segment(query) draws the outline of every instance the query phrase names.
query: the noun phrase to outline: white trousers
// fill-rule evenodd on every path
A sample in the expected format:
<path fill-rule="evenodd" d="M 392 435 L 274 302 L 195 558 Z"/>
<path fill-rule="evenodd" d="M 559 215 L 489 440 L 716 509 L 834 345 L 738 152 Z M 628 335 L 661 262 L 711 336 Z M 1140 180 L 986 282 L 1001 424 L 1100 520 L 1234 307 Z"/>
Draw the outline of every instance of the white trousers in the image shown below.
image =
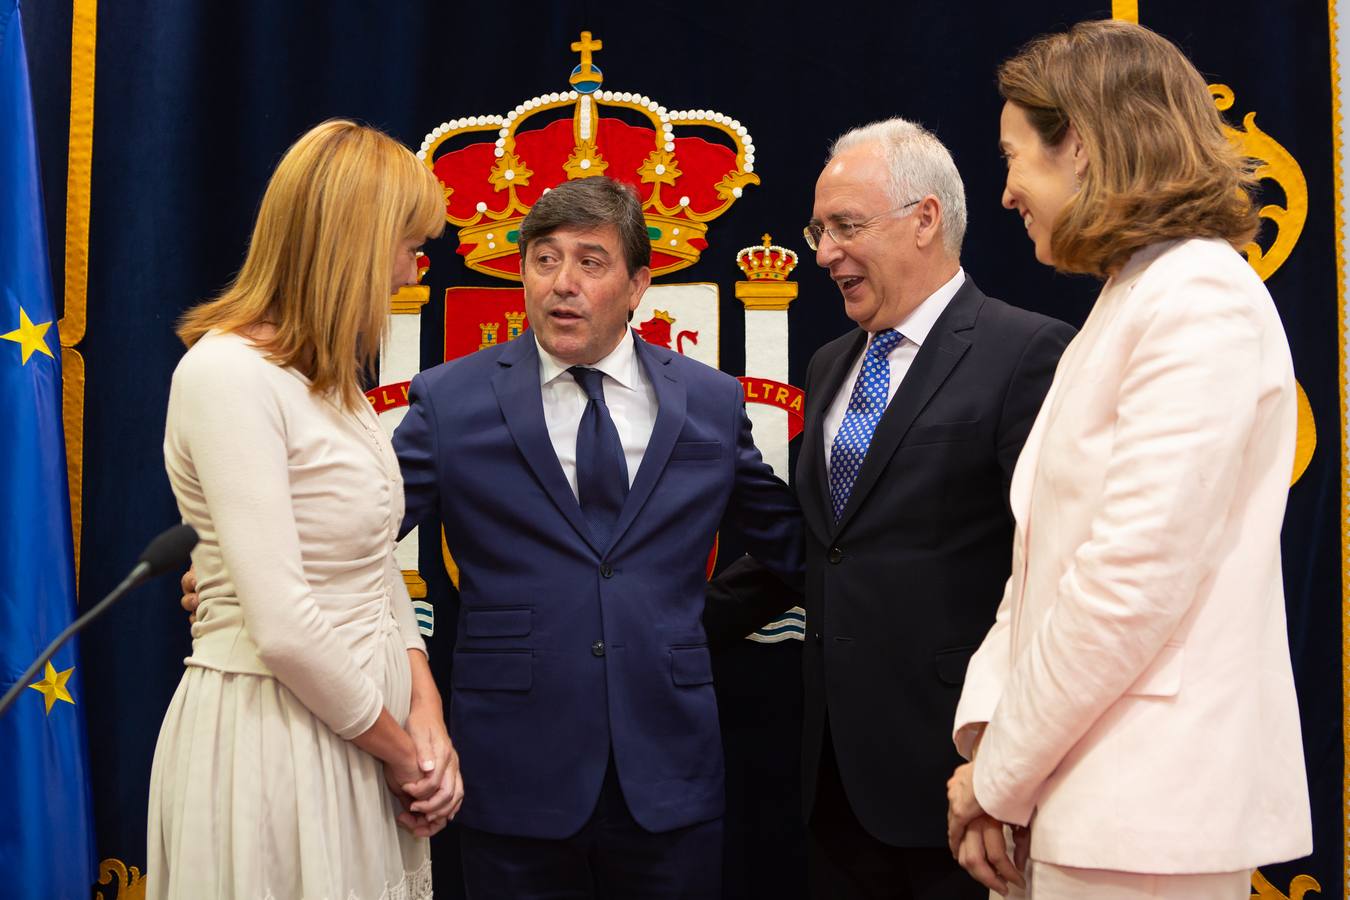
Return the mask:
<path fill-rule="evenodd" d="M 1064 867 L 1033 861 L 1028 862 L 1026 891 L 1011 885 L 1008 900 L 1143 900 L 1147 898 L 1164 898 L 1168 900 L 1245 900 L 1251 896 L 1251 870 L 1230 873 L 1161 875 Z M 991 893 L 991 900 L 1003 900 L 997 893 Z"/>

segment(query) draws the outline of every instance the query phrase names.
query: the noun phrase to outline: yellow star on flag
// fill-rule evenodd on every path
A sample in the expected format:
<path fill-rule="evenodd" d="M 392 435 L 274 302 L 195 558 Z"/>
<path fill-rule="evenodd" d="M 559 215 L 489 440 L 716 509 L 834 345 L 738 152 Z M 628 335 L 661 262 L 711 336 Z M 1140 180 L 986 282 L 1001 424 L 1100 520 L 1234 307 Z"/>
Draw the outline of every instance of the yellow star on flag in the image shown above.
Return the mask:
<path fill-rule="evenodd" d="M 46 711 L 48 716 L 57 699 L 73 704 L 74 706 L 75 701 L 67 689 L 66 684 L 73 671 L 73 667 L 58 673 L 49 660 L 45 668 L 45 676 L 43 680 L 27 686 L 42 693 L 45 699 Z"/>
<path fill-rule="evenodd" d="M 45 333 L 51 326 L 51 322 L 35 324 L 30 320 L 25 310 L 20 306 L 20 321 L 19 328 L 6 334 L 0 335 L 2 339 L 13 341 L 20 344 L 22 355 L 22 363 L 26 364 L 33 352 L 40 352 L 54 358 L 44 338 Z"/>

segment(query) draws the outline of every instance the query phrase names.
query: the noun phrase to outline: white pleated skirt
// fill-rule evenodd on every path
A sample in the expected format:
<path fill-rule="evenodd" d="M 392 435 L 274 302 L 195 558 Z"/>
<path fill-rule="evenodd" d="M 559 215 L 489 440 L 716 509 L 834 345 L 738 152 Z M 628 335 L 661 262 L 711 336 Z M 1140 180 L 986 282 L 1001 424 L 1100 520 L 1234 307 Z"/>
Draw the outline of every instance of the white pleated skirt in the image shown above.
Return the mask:
<path fill-rule="evenodd" d="M 188 666 L 166 713 L 155 752 L 150 784 L 146 900 L 425 900 L 432 897 L 428 841 L 411 836 L 395 824 L 397 802 L 386 786 L 380 761 L 337 736 L 275 678 Z M 382 632 L 386 706 L 401 723 L 408 713 L 411 685 L 406 651 L 396 630 Z"/>

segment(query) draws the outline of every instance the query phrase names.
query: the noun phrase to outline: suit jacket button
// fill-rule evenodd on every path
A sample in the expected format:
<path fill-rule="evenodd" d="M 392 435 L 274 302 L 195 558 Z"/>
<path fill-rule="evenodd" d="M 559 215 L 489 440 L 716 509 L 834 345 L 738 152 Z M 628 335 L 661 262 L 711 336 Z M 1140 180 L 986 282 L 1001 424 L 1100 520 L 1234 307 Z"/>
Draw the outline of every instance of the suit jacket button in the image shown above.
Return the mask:
<path fill-rule="evenodd" d="M 600 570 L 601 575 L 605 578 L 610 578 L 613 574 L 613 569 L 609 563 L 602 563 Z"/>
<path fill-rule="evenodd" d="M 813 635 L 814 641 L 818 644 L 824 643 L 821 634 L 818 632 L 814 632 Z"/>
<path fill-rule="evenodd" d="M 839 547 L 835 546 L 828 551 L 828 561 L 832 564 L 838 564 L 843 558 L 843 553 Z"/>
<path fill-rule="evenodd" d="M 594 656 L 599 657 L 603 657 L 605 654 L 605 643 L 601 640 L 596 640 L 591 646 L 591 651 Z"/>

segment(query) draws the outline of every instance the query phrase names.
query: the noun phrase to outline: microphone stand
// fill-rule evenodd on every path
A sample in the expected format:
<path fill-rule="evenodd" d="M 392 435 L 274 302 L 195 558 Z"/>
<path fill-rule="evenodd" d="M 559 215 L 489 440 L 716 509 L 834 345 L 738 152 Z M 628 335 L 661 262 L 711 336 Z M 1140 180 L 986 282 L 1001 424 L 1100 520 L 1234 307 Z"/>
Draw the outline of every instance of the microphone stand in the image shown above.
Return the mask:
<path fill-rule="evenodd" d="M 12 685 L 0 700 L 0 716 L 13 704 L 18 695 L 38 673 L 43 666 L 68 639 L 104 612 L 113 603 L 128 591 L 145 579 L 151 567 L 150 563 L 141 561 L 118 586 L 94 607 L 68 625 L 43 651 Z"/>
<path fill-rule="evenodd" d="M 190 551 L 198 539 L 196 532 L 185 523 L 167 529 L 152 540 L 131 572 L 101 601 L 66 627 L 43 651 L 0 698 L 0 716 L 6 712 L 29 682 L 50 659 L 63 643 L 103 613 L 109 606 L 134 587 L 149 579 L 186 563 Z"/>

